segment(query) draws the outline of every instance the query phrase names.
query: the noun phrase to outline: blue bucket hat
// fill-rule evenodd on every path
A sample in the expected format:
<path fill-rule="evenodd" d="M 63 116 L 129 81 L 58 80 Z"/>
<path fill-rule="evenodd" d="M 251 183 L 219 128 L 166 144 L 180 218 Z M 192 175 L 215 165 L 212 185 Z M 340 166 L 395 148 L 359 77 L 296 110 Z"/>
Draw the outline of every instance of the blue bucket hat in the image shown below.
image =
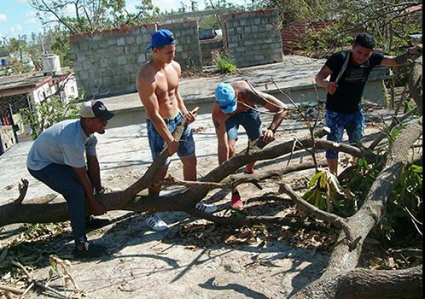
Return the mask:
<path fill-rule="evenodd" d="M 233 88 L 230 84 L 223 83 L 219 83 L 215 90 L 215 96 L 217 103 L 222 111 L 222 112 L 226 114 L 231 113 L 235 111 L 237 106 L 236 97 L 236 96 L 235 92 Z"/>
<path fill-rule="evenodd" d="M 176 43 L 175 37 L 174 36 L 172 32 L 166 29 L 161 29 L 152 34 L 151 43 L 147 48 L 146 46 L 146 50 L 148 50 L 155 47 L 159 47 L 167 45 L 172 45 Z"/>

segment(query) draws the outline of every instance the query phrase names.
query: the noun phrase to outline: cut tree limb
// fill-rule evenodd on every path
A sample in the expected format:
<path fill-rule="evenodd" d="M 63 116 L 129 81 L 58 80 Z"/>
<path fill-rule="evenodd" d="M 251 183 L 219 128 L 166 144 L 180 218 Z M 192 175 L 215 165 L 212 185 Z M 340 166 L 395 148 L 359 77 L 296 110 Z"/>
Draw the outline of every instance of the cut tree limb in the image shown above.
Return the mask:
<path fill-rule="evenodd" d="M 113 210 L 126 210 L 138 212 L 151 211 L 185 211 L 193 208 L 196 203 L 205 197 L 208 191 L 198 187 L 193 187 L 181 192 L 175 194 L 156 197 L 141 197 L 138 193 L 142 190 L 148 188 L 152 183 L 152 179 L 148 179 L 154 173 L 153 168 L 162 167 L 163 163 L 162 158 L 155 160 L 145 175 L 125 190 L 111 193 L 97 195 L 96 199 L 102 203 L 108 211 Z M 15 204 L 13 202 L 0 206 L 0 226 L 15 223 L 42 223 L 66 221 L 68 219 L 67 206 L 67 202 L 46 204 L 28 203 Z M 248 152 L 244 151 L 236 155 L 227 161 L 211 171 L 203 178 L 199 181 L 206 182 L 219 182 L 238 169 L 249 162 L 263 160 L 272 159 L 291 152 L 293 141 L 287 141 L 276 145 L 262 149 L 254 147 Z M 298 150 L 312 145 L 312 140 L 308 137 L 304 137 L 298 140 Z M 325 136 L 327 131 L 323 129 L 316 132 L 319 138 Z M 164 151 L 164 157 L 169 154 Z M 87 209 L 87 216 L 91 212 Z"/>
<path fill-rule="evenodd" d="M 147 197 L 137 194 L 142 190 L 148 188 L 152 183 L 154 173 L 162 166 L 168 156 L 168 151 L 164 151 L 141 178 L 124 190 L 116 192 L 97 195 L 96 198 L 108 211 L 115 210 L 125 210 L 137 212 L 152 211 L 160 212 L 163 211 L 187 211 L 194 207 L 194 205 L 205 197 L 210 189 L 199 186 L 193 186 L 185 190 L 168 195 L 156 197 Z M 67 202 L 43 204 L 35 203 L 10 203 L 0 206 L 0 226 L 15 223 L 44 223 L 65 221 L 68 219 L 67 206 Z M 234 173 L 241 167 L 253 161 L 269 160 L 290 153 L 294 150 L 294 141 L 290 140 L 275 144 L 270 144 L 266 147 L 262 149 L 263 145 L 259 139 L 260 148 L 252 145 L 250 151 L 243 151 L 237 154 L 227 161 L 209 172 L 200 182 L 217 183 L 222 182 L 229 174 Z M 296 140 L 295 145 L 295 150 L 302 150 L 313 146 L 313 142 L 309 135 Z M 353 154 L 362 156 L 363 152 L 357 148 L 347 145 L 339 145 L 337 148 L 341 151 L 349 151 Z M 336 145 L 331 142 L 323 140 L 316 139 L 316 148 L 323 146 L 331 148 Z M 327 134 L 327 129 L 320 129 L 315 132 L 316 138 L 321 138 Z M 181 126 L 178 131 L 184 130 Z M 91 212 L 87 210 L 87 216 Z"/>
<path fill-rule="evenodd" d="M 423 277 L 422 279 L 423 273 L 422 266 L 415 266 L 417 267 L 400 270 L 375 270 L 357 269 L 350 272 L 346 275 L 340 278 L 340 280 L 336 290 L 336 294 L 335 298 L 353 299 L 362 298 L 383 298 L 388 299 L 411 298 L 423 298 Z"/>

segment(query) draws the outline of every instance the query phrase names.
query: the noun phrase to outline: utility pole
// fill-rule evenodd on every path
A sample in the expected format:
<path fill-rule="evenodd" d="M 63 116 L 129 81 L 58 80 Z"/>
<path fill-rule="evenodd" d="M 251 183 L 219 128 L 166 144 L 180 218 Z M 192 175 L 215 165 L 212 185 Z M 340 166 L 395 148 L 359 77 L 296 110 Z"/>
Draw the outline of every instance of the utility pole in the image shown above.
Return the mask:
<path fill-rule="evenodd" d="M 23 53 L 21 43 L 21 35 L 18 35 L 18 39 L 19 49 L 20 61 L 22 65 L 23 62 Z"/>

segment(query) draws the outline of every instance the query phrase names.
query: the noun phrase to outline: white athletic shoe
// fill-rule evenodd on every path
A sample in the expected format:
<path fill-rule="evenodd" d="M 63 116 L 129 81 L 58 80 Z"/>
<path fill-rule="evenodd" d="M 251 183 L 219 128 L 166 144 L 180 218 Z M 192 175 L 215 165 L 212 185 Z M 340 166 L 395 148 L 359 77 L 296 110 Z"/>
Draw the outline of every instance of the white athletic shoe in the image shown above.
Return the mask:
<path fill-rule="evenodd" d="M 156 231 L 163 231 L 169 228 L 167 224 L 162 220 L 159 218 L 157 214 L 153 214 L 155 215 L 148 215 L 145 221 L 147 225 L 151 228 Z"/>
<path fill-rule="evenodd" d="M 217 211 L 217 207 L 215 205 L 211 204 L 205 204 L 204 202 L 200 201 L 195 205 L 196 209 L 197 209 L 203 212 L 210 213 L 215 213 L 213 212 Z"/>

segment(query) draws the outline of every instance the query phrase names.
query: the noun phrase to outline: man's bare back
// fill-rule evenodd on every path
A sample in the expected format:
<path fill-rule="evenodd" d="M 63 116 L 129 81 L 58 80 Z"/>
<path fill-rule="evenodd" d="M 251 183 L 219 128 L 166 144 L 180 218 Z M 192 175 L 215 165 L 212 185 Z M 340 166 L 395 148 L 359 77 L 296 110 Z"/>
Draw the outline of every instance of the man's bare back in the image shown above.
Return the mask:
<path fill-rule="evenodd" d="M 230 84 L 234 90 L 236 95 L 237 105 L 236 110 L 231 114 L 227 114 L 223 113 L 217 103 L 215 101 L 212 116 L 214 124 L 215 122 L 216 127 L 220 125 L 223 126 L 227 119 L 232 115 L 240 113 L 245 112 L 259 105 L 267 108 L 271 111 L 278 110 L 274 108 L 282 108 L 280 103 L 274 107 L 266 99 L 270 99 L 270 96 L 255 89 L 251 86 L 245 81 L 237 81 Z M 272 99 L 273 103 L 277 103 Z"/>

